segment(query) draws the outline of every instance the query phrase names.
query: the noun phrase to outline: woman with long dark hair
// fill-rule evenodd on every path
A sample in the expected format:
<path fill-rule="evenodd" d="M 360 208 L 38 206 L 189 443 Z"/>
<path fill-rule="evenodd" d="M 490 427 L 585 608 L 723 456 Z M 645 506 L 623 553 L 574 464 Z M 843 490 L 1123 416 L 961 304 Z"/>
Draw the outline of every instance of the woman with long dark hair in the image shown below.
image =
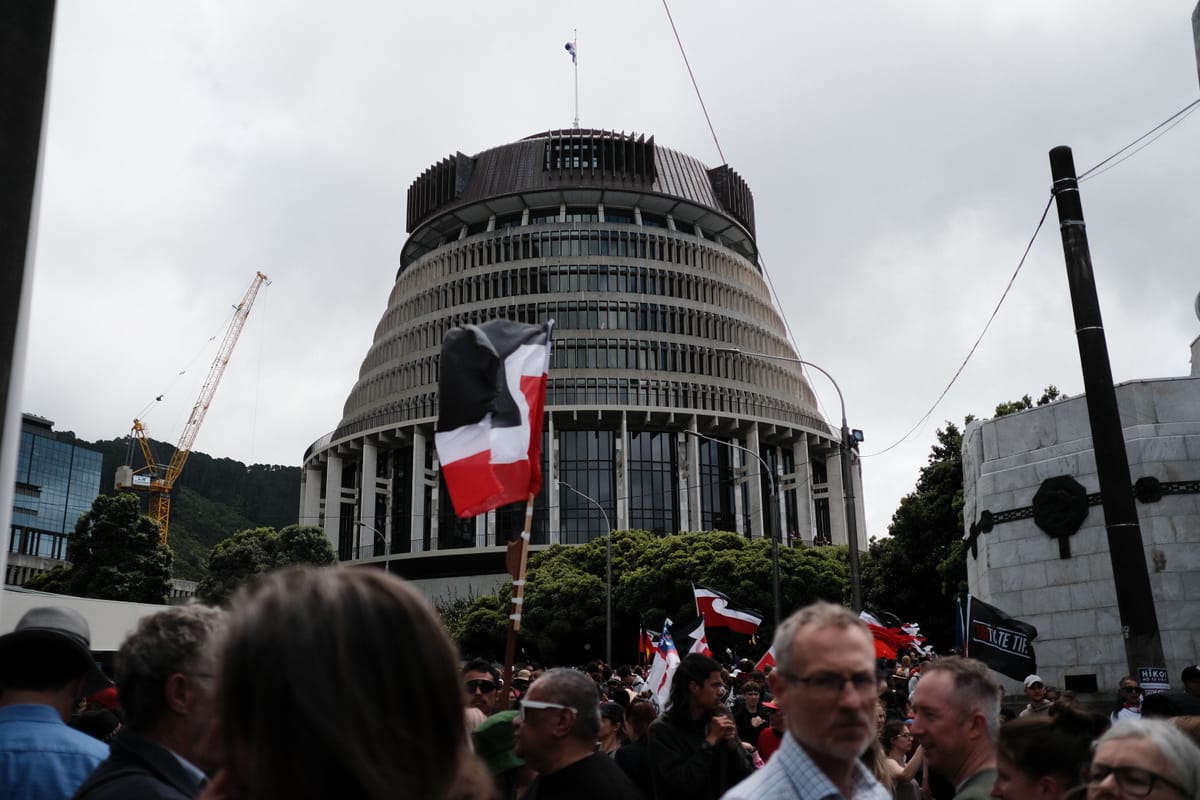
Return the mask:
<path fill-rule="evenodd" d="M 323 800 L 334 796 L 367 800 L 491 798 L 494 794 L 489 778 L 471 752 L 461 719 L 463 703 L 457 653 L 430 604 L 406 582 L 380 571 L 356 569 L 303 569 L 279 571 L 256 581 L 235 596 L 217 684 L 218 714 L 225 766 L 202 797 L 236 800 Z"/>

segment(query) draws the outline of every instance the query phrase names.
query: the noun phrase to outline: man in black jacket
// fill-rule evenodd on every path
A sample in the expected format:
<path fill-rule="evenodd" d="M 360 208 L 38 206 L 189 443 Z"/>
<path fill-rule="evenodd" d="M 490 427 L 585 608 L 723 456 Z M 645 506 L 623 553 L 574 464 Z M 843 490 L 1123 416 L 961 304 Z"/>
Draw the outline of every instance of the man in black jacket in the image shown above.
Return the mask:
<path fill-rule="evenodd" d="M 748 753 L 737 736 L 735 723 L 730 716 L 714 715 L 722 706 L 725 690 L 719 662 L 694 652 L 685 657 L 675 671 L 667 710 L 649 729 L 649 757 L 656 800 L 695 800 L 716 799 L 752 772 Z"/>
<path fill-rule="evenodd" d="M 215 645 L 225 626 L 225 612 L 195 605 L 168 609 L 142 619 L 134 632 L 125 640 L 115 658 L 118 695 L 126 716 L 126 727 L 111 741 L 111 754 L 84 783 L 75 796 L 76 800 L 115 800 L 133 797 L 149 800 L 194 800 L 206 780 L 205 770 L 213 767 L 201 749 L 214 718 Z"/>

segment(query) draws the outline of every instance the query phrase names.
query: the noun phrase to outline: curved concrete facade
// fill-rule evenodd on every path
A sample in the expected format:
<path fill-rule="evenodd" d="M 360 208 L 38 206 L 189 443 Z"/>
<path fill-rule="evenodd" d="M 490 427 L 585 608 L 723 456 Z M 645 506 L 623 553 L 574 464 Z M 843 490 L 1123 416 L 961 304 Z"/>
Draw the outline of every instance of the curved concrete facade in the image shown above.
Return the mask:
<path fill-rule="evenodd" d="M 778 497 L 778 525 L 785 543 L 845 542 L 837 433 L 823 420 L 800 366 L 732 351 L 795 357 L 755 259 L 753 198 L 743 180 L 726 166 L 710 169 L 690 156 L 657 146 L 651 138 L 600 131 L 554 131 L 469 156 L 458 153 L 430 167 L 409 189 L 408 232 L 394 286 L 336 429 L 309 447 L 304 458 L 301 522 L 324 526 L 342 561 L 388 561 L 391 569 L 449 594 L 490 592 L 503 571 L 502 545 L 523 523 L 524 507 L 502 509 L 472 520 L 456 520 L 441 482 L 431 434 L 437 415 L 438 356 L 442 339 L 449 328 L 501 316 L 528 323 L 555 320 L 543 453 L 545 483 L 536 504 L 533 544 L 580 543 L 616 527 L 670 532 L 719 528 L 757 537 L 769 534 L 769 493 Z"/>

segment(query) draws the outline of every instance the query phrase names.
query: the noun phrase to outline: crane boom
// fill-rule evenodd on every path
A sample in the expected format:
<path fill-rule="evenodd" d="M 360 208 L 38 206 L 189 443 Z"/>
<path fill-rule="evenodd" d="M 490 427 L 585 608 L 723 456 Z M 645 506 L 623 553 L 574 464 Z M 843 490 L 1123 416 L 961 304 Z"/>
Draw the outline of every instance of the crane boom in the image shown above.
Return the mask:
<path fill-rule="evenodd" d="M 133 488 L 151 492 L 149 514 L 160 526 L 160 542 L 167 543 L 170 508 L 170 492 L 186 463 L 206 414 L 259 290 L 270 279 L 263 273 L 258 271 L 239 304 L 207 376 L 199 396 L 185 425 L 169 463 L 161 476 L 141 420 L 135 419 L 132 432 L 137 439 L 146 464 L 143 470 L 150 473 L 143 477 L 134 475 L 129 467 L 118 467 L 116 489 Z"/>

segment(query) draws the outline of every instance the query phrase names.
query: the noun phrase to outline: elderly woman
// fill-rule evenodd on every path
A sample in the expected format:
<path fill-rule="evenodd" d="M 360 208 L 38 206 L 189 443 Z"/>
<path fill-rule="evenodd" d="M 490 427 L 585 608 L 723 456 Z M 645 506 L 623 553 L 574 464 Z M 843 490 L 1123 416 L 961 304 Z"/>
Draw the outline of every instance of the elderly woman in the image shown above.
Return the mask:
<path fill-rule="evenodd" d="M 201 796 L 207 800 L 315 800 L 340 796 L 365 800 L 459 800 L 494 796 L 489 776 L 470 751 L 467 732 L 461 723 L 463 702 L 456 651 L 430 604 L 406 582 L 382 572 L 362 569 L 306 569 L 278 571 L 252 583 L 235 596 L 217 683 L 217 705 L 225 766 Z"/>
<path fill-rule="evenodd" d="M 1098 740 L 1092 760 L 1086 774 L 1088 800 L 1103 798 L 1146 798 L 1150 800 L 1200 800 L 1200 749 L 1183 733 L 1166 721 L 1153 719 L 1121 720 Z"/>

